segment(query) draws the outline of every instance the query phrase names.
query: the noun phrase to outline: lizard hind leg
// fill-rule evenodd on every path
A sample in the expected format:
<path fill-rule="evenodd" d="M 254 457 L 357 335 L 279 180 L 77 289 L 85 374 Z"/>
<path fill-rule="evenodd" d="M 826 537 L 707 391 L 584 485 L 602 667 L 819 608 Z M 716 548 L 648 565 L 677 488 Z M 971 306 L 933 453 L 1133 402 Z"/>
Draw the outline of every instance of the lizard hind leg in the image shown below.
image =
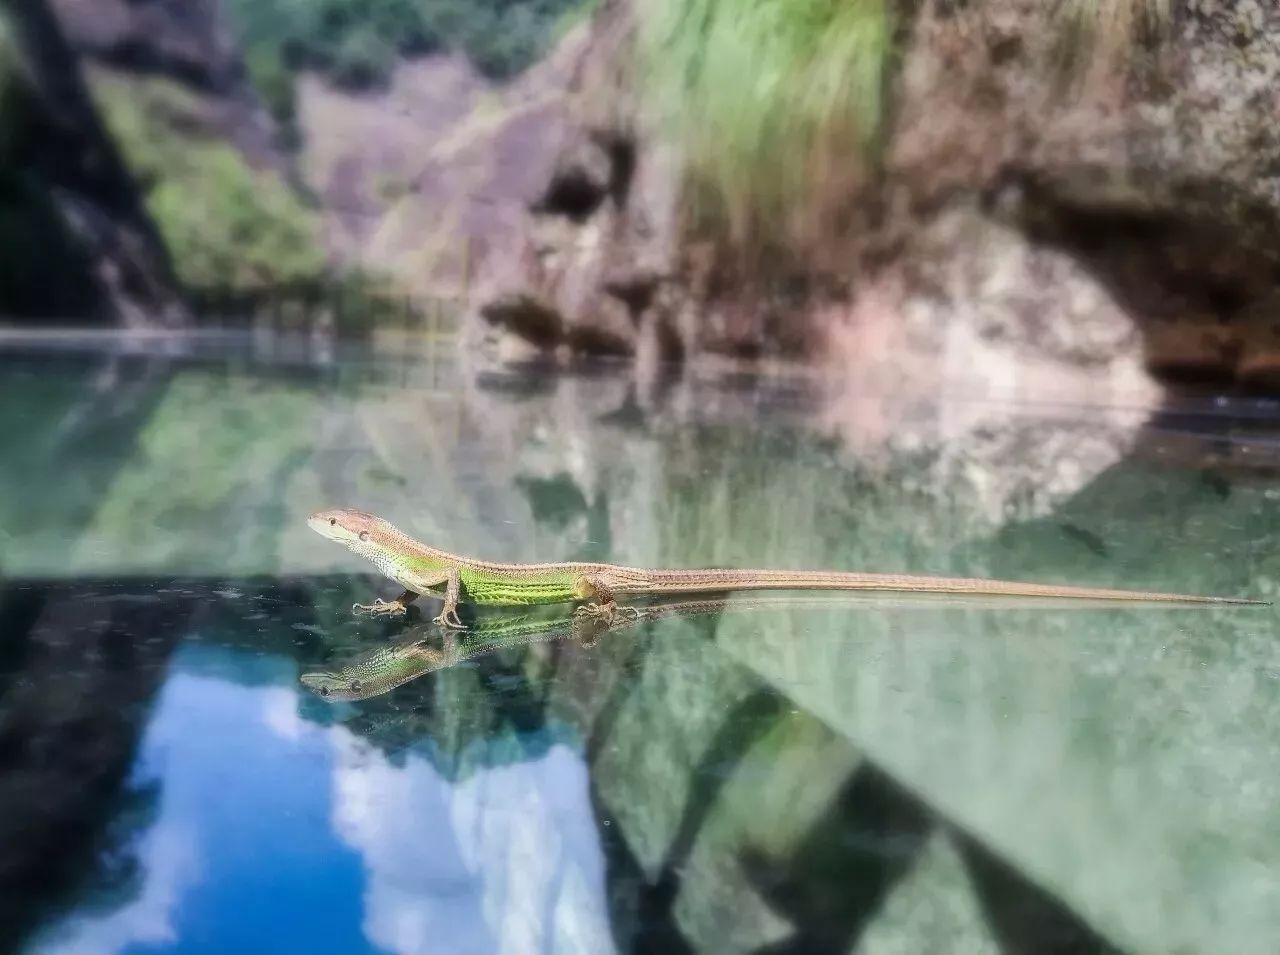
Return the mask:
<path fill-rule="evenodd" d="M 619 618 L 638 617 L 639 613 L 633 608 L 621 608 L 617 605 L 615 597 L 607 582 L 598 575 L 582 575 L 575 581 L 575 594 L 579 600 L 594 600 L 575 610 L 574 615 L 578 617 L 589 617 L 602 619 L 607 626 L 616 622 Z"/>
<path fill-rule="evenodd" d="M 442 628 L 465 629 L 457 611 L 457 607 L 461 594 L 461 582 L 460 571 L 456 566 L 449 570 L 446 582 L 446 592 L 444 598 L 444 605 L 440 614 L 433 619 L 433 623 Z"/>

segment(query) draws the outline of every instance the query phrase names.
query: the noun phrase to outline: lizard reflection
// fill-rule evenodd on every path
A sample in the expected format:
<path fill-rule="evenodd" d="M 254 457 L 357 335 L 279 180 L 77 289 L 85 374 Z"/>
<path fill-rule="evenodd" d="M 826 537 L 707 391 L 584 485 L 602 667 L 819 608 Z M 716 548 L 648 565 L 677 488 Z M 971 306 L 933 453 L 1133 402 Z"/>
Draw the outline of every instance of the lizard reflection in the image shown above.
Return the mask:
<path fill-rule="evenodd" d="M 954 607 L 1004 610 L 1038 608 L 1059 610 L 1116 609 L 1113 602 L 1105 600 L 1069 602 L 1054 598 L 996 598 L 979 595 L 878 595 L 791 597 L 761 597 L 749 600 L 734 599 L 727 593 L 692 600 L 661 601 L 627 608 L 612 619 L 601 616 L 585 616 L 557 607 L 540 608 L 542 612 L 489 611 L 476 618 L 470 630 L 460 632 L 433 622 L 412 628 L 401 641 L 374 650 L 341 668 L 304 673 L 300 682 L 325 700 L 353 702 L 373 698 L 420 677 L 501 649 L 570 638 L 588 649 L 606 634 L 616 634 L 655 620 L 674 617 L 692 618 L 714 614 L 854 607 L 869 608 Z"/>
<path fill-rule="evenodd" d="M 728 599 L 706 599 L 694 601 L 678 601 L 635 608 L 609 622 L 602 617 L 587 617 L 558 609 L 551 615 L 497 612 L 478 618 L 471 629 L 462 634 L 434 623 L 413 627 L 402 641 L 375 650 L 340 669 L 304 673 L 299 680 L 318 695 L 331 701 L 358 701 L 378 696 L 417 678 L 497 650 L 560 639 L 571 639 L 585 647 L 592 647 L 603 633 L 622 631 L 643 622 L 673 615 L 692 616 L 719 612 L 727 606 Z"/>

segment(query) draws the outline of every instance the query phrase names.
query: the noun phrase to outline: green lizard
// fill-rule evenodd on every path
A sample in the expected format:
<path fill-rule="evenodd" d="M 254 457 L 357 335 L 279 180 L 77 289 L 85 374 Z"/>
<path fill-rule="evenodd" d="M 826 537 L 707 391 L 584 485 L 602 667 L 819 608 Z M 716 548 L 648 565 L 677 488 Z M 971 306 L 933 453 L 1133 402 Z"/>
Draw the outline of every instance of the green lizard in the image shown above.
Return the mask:
<path fill-rule="evenodd" d="M 352 508 L 320 511 L 307 520 L 311 529 L 368 559 L 405 590 L 395 601 L 378 600 L 372 605 L 354 605 L 354 610 L 381 615 L 399 615 L 424 592 L 443 593 L 444 606 L 434 623 L 462 629 L 457 607 L 461 599 L 488 605 L 531 605 L 590 600 L 576 612 L 584 616 L 601 616 L 609 623 L 618 615 L 635 614 L 634 608 L 618 608 L 616 595 L 668 595 L 755 590 L 867 591 L 1033 597 L 1196 604 L 1261 604 L 1265 601 L 1226 597 L 1212 597 L 977 579 L 829 571 L 724 569 L 648 569 L 589 562 L 523 564 L 490 562 L 457 555 L 422 544 L 379 517 Z"/>

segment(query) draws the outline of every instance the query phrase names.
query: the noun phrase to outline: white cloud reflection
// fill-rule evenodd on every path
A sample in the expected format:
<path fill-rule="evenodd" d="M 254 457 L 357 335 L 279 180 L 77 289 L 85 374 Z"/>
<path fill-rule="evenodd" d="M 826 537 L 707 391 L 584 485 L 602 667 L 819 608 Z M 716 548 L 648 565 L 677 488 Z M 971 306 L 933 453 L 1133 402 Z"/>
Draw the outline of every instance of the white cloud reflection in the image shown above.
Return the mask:
<path fill-rule="evenodd" d="M 558 744 L 539 759 L 478 771 L 459 784 L 448 783 L 425 758 L 411 753 L 402 769 L 340 727 L 330 730 L 335 759 L 333 825 L 338 837 L 362 856 L 366 870 L 364 933 L 371 943 L 402 955 L 444 951 L 455 953 L 605 953 L 613 950 L 604 892 L 604 860 L 589 799 L 587 770 L 578 755 Z"/>
<path fill-rule="evenodd" d="M 282 740 L 289 742 L 296 742 L 309 732 L 319 730 L 315 725 L 306 721 L 299 715 L 297 707 L 297 694 L 292 688 L 270 687 L 260 692 L 262 722 L 270 732 Z"/>
<path fill-rule="evenodd" d="M 140 842 L 137 852 L 141 866 L 146 874 L 140 895 L 121 908 L 100 917 L 75 916 L 34 950 L 42 954 L 56 952 L 60 955 L 113 955 L 134 944 L 153 944 L 172 943 L 178 939 L 172 919 L 182 895 L 199 877 L 199 861 L 194 833 L 186 826 L 161 824 L 148 832 Z"/>
<path fill-rule="evenodd" d="M 243 686 L 178 671 L 166 683 L 142 744 L 140 778 L 160 780 L 156 822 L 135 843 L 142 876 L 137 896 L 109 913 L 79 906 L 47 928 L 27 951 L 41 955 L 115 955 L 139 945 L 164 949 L 216 944 L 213 938 L 184 937 L 184 929 L 200 923 L 222 941 L 279 920 L 281 910 L 297 912 L 321 896 L 334 906 L 313 913 L 319 938 L 333 938 L 355 928 L 348 920 L 359 912 L 360 930 L 372 947 L 404 955 L 426 952 L 593 955 L 614 951 L 605 896 L 604 861 L 589 796 L 587 769 L 574 750 L 558 744 L 536 759 L 476 771 L 461 783 L 450 783 L 424 756 L 411 752 L 400 767 L 343 726 L 322 726 L 300 717 L 294 687 Z M 269 909 L 226 910 L 221 890 L 232 881 L 269 882 L 275 875 L 299 877 L 298 886 L 286 886 Z M 288 861 L 302 843 L 308 869 L 295 872 Z M 355 888 L 363 871 L 362 899 L 343 895 L 345 883 Z"/>

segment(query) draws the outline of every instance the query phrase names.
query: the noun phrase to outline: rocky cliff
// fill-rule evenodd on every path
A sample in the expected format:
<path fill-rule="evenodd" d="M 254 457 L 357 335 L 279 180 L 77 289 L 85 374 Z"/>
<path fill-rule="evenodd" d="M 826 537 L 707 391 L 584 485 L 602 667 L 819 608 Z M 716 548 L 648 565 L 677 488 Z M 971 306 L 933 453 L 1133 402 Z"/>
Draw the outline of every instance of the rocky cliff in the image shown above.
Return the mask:
<path fill-rule="evenodd" d="M 8 320 L 61 322 L 112 321 L 131 326 L 181 324 L 186 314 L 175 293 L 166 252 L 109 135 L 104 128 L 83 81 L 77 60 L 55 17 L 41 0 L 5 5 L 0 30 L 10 35 L 0 62 L 0 97 L 0 238 L 7 264 L 0 282 L 0 313 Z"/>
<path fill-rule="evenodd" d="M 249 81 L 240 47 L 216 0 L 189 3 L 170 0 L 40 0 L 5 7 L 11 37 L 0 70 L 13 73 L 0 114 L 0 233 L 11 268 L 0 282 L 0 310 L 7 320 L 78 324 L 108 322 L 131 327 L 173 326 L 190 319 L 178 288 L 225 284 L 247 275 L 258 281 L 321 272 L 324 264 L 310 214 L 300 199 L 290 157 L 281 147 L 279 133 Z"/>
<path fill-rule="evenodd" d="M 942 378 L 1002 383 L 1015 391 L 1095 392 L 1099 387 L 1150 398 L 1152 379 L 1206 379 L 1220 385 L 1269 387 L 1280 373 L 1280 242 L 1280 99 L 1280 9 L 1254 2 L 1177 4 L 1157 36 L 1134 35 L 1122 50 L 1096 39 L 1064 66 L 1062 26 L 1049 5 L 1023 0 L 960 4 L 932 0 L 900 5 L 882 144 L 874 172 L 840 199 L 857 210 L 845 229 L 827 234 L 808 271 L 761 276 L 728 268 L 714 242 L 699 242 L 684 216 L 679 140 L 657 114 L 636 61 L 636 17 L 644 8 L 630 0 L 603 3 L 569 86 L 575 119 L 539 203 L 525 216 L 520 266 L 491 269 L 475 308 L 475 329 L 546 350 L 560 348 L 671 356 L 692 353 L 829 355 L 863 373 L 903 367 L 926 389 Z"/>
<path fill-rule="evenodd" d="M 584 49 L 585 30 L 572 31 L 555 52 L 511 81 L 500 84 L 484 77 L 463 54 L 434 54 L 399 63 L 384 88 L 355 91 L 337 89 L 317 75 L 304 75 L 299 85 L 300 169 L 323 206 L 328 250 L 337 261 L 389 276 L 403 290 L 423 296 L 458 295 L 486 262 L 507 270 L 520 245 L 524 212 L 541 198 L 570 118 L 564 93 L 572 66 Z"/>
<path fill-rule="evenodd" d="M 286 170 L 288 160 L 278 146 L 276 125 L 263 107 L 248 78 L 241 46 L 218 0 L 50 0 L 72 50 L 92 63 L 132 76 L 159 76 L 176 82 L 201 97 L 203 120 L 211 132 L 233 143 L 254 165 Z"/>

